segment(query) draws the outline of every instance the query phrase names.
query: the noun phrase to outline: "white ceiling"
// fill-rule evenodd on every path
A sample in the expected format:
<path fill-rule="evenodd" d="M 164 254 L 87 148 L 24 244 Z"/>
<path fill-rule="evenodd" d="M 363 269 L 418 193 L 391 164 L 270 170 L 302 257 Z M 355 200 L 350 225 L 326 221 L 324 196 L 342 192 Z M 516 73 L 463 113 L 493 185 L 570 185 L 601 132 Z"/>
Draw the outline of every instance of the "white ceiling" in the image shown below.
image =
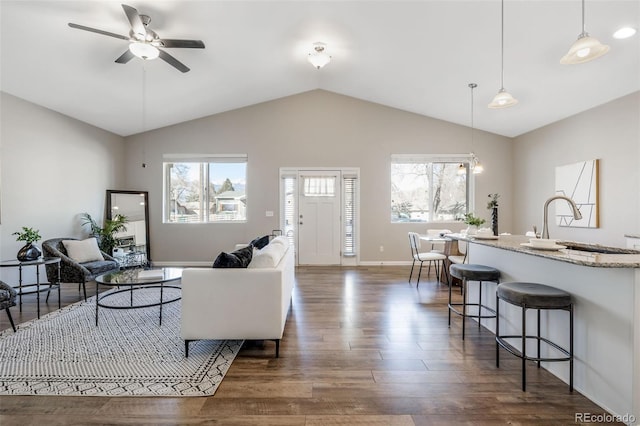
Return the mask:
<path fill-rule="evenodd" d="M 612 49 L 600 59 L 581 65 L 559 65 L 559 60 L 581 31 L 581 2 L 577 0 L 505 0 L 505 87 L 521 102 L 516 107 L 495 111 L 485 108 L 500 87 L 500 0 L 396 1 L 123 1 L 153 18 L 149 26 L 163 38 L 202 39 L 207 49 L 166 49 L 192 70 L 184 75 L 159 59 L 145 62 L 136 58 L 124 65 L 113 62 L 127 49 L 127 41 L 67 27 L 68 21 L 127 36 L 129 26 L 119 1 L 1 1 L 1 90 L 123 136 L 318 88 L 469 126 L 472 114 L 469 82 L 475 82 L 474 127 L 513 137 L 640 89 L 640 36 L 618 41 L 611 34 L 624 24 L 640 29 L 640 0 L 586 0 L 586 30 Z M 317 71 L 305 60 L 313 42 L 326 42 L 333 62 Z"/>

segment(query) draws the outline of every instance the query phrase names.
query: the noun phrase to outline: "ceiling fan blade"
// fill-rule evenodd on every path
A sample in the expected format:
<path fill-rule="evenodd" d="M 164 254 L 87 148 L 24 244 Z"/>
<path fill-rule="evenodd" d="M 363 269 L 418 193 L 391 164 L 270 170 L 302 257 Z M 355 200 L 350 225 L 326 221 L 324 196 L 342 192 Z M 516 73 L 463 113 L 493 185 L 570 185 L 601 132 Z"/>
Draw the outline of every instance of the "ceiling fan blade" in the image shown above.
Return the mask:
<path fill-rule="evenodd" d="M 145 27 L 139 15 L 138 10 L 128 5 L 122 4 L 123 9 L 129 21 L 132 30 L 135 36 L 140 40 L 145 40 L 147 36 L 147 32 Z"/>
<path fill-rule="evenodd" d="M 136 56 L 128 49 L 122 54 L 122 55 L 115 60 L 116 63 L 119 63 L 124 64 L 128 62 Z"/>
<path fill-rule="evenodd" d="M 159 57 L 166 62 L 174 67 L 180 71 L 184 73 L 185 73 L 191 70 L 185 65 L 176 59 L 176 58 L 162 50 L 158 49 L 159 51 Z"/>
<path fill-rule="evenodd" d="M 72 28 L 74 28 L 87 31 L 92 32 L 117 38 L 125 40 L 129 40 L 129 37 L 128 37 L 113 33 L 85 26 L 72 23 L 68 23 L 68 25 Z"/>
<path fill-rule="evenodd" d="M 156 41 L 161 47 L 168 48 L 205 48 L 204 43 L 200 40 L 188 40 L 166 39 L 160 39 Z"/>

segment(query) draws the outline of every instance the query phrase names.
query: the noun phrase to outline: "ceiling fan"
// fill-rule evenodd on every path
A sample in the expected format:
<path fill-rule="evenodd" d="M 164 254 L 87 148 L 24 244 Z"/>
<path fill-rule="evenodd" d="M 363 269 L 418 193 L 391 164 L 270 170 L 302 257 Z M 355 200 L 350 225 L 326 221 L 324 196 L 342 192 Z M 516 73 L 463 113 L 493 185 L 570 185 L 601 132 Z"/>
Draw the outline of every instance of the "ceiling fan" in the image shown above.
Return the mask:
<path fill-rule="evenodd" d="M 136 9 L 128 5 L 122 4 L 123 8 L 131 27 L 129 36 L 125 36 L 94 28 L 72 23 L 67 23 L 70 27 L 125 40 L 129 42 L 129 49 L 114 61 L 123 64 L 127 63 L 134 57 L 138 57 L 145 60 L 150 60 L 158 57 L 185 74 L 190 69 L 170 54 L 159 48 L 205 48 L 204 43 L 200 40 L 161 39 L 154 31 L 147 27 L 151 19 L 148 15 L 140 15 Z"/>

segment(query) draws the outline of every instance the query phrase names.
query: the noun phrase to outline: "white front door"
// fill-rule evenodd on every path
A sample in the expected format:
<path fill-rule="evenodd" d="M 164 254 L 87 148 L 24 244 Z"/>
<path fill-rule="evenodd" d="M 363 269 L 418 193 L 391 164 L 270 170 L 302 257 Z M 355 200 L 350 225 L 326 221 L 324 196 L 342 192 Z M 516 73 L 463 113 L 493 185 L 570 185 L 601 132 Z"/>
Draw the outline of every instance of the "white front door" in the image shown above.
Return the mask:
<path fill-rule="evenodd" d="M 303 265 L 341 265 L 341 217 L 340 213 L 341 205 L 341 171 L 301 171 L 298 175 L 298 192 L 299 196 L 298 223 L 298 264 Z"/>

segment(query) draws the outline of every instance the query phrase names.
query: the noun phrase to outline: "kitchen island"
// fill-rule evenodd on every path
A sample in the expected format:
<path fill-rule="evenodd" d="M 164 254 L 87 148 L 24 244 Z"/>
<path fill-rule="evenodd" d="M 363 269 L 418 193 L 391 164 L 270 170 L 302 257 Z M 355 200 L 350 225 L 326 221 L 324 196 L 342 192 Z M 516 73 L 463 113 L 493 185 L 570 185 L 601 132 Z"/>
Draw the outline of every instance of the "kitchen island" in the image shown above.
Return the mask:
<path fill-rule="evenodd" d="M 452 234 L 450 238 L 468 241 L 468 262 L 495 267 L 501 271 L 501 282 L 514 281 L 538 282 L 564 290 L 572 294 L 574 301 L 574 388 L 612 414 L 632 418 L 631 424 L 637 424 L 640 413 L 640 251 L 577 243 L 567 243 L 568 248 L 557 250 L 539 250 L 528 247 L 529 237 L 510 235 L 491 240 Z M 542 311 L 541 334 L 564 347 L 569 347 L 569 331 L 567 325 L 567 311 Z M 520 308 L 501 303 L 501 330 L 508 334 L 519 334 L 521 321 Z M 543 367 L 568 383 L 569 371 L 568 363 L 542 363 Z M 483 296 L 483 303 L 495 309 L 495 285 L 487 282 Z M 528 334 L 535 332 L 535 311 L 531 310 L 527 316 Z M 495 333 L 495 320 L 484 320 L 482 325 Z M 551 349 L 542 355 L 557 355 Z M 470 299 L 477 298 L 477 293 L 470 292 Z M 519 344 L 513 346 L 519 349 Z"/>

